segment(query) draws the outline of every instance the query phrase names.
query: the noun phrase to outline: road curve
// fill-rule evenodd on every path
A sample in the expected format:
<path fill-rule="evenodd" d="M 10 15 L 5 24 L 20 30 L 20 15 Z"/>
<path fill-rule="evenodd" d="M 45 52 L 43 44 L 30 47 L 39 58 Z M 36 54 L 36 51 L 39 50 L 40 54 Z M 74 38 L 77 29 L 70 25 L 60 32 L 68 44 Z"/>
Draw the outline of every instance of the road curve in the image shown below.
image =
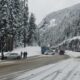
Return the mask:
<path fill-rule="evenodd" d="M 61 61 L 65 59 L 68 59 L 69 57 L 65 55 L 62 56 L 58 55 L 52 55 L 54 56 L 48 55 L 40 55 L 42 56 L 38 56 L 27 58 L 29 59 L 19 60 L 20 61 L 16 60 L 12 61 L 1 62 L 0 65 L 0 80 L 14 80 L 19 77 L 23 75 L 27 72 L 38 68 L 46 65 L 53 64 L 53 65 L 49 65 L 52 67 L 48 67 L 47 70 L 49 70 L 53 69 L 53 66 L 54 66 L 55 69 L 56 65 L 52 63 L 55 63 Z M 43 67 L 41 71 L 41 68 L 39 71 L 41 72 L 34 73 L 36 74 L 31 74 L 23 77 L 20 79 L 25 79 L 26 76 L 26 79 L 31 79 L 35 77 L 40 75 L 41 74 L 45 72 L 46 74 L 46 67 L 44 70 Z M 56 70 L 55 72 L 50 73 L 50 74 L 45 76 L 43 79 L 45 79 L 51 74 L 51 75 L 54 74 L 52 75 L 56 74 Z"/>
<path fill-rule="evenodd" d="M 80 80 L 80 60 L 79 59 L 75 59 L 71 58 L 71 59 L 66 60 L 53 64 L 48 65 L 34 70 L 27 72 L 26 72 L 23 74 L 22 74 L 19 76 L 13 79 L 14 80 Z"/>

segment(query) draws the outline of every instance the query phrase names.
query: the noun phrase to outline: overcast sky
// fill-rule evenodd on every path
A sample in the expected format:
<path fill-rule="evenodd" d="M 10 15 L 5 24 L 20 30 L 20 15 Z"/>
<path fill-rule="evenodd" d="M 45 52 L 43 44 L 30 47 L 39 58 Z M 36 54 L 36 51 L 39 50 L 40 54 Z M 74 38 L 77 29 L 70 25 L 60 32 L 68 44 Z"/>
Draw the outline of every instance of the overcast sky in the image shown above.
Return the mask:
<path fill-rule="evenodd" d="M 28 0 L 29 4 L 29 8 L 30 12 L 33 12 L 34 13 L 36 18 L 36 22 L 37 24 L 40 23 L 43 18 L 48 14 L 54 11 L 55 11 L 68 7 L 78 3 L 80 3 L 80 0 Z"/>

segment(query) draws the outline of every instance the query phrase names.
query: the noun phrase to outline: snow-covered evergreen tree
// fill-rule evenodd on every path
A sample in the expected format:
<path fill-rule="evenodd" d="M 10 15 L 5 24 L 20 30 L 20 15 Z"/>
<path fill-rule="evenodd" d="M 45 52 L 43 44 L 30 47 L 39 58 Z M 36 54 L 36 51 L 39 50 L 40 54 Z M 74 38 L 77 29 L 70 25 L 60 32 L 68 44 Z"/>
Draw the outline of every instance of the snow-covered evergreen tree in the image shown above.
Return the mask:
<path fill-rule="evenodd" d="M 29 26 L 28 25 L 28 20 L 29 16 L 28 13 L 29 15 L 28 8 L 28 1 L 25 5 L 25 0 L 24 1 L 23 14 L 23 20 L 22 24 L 23 22 L 22 27 L 22 34 L 24 47 L 26 47 L 27 43 L 28 28 Z"/>
<path fill-rule="evenodd" d="M 32 13 L 30 17 L 29 22 L 28 34 L 27 41 L 28 45 L 32 45 L 34 42 L 36 38 L 36 27 L 34 14 Z"/>
<path fill-rule="evenodd" d="M 16 37 L 18 30 L 19 26 L 20 22 L 19 24 L 19 20 L 20 6 L 20 1 L 18 0 L 10 0 L 9 5 L 8 3 L 9 7 L 8 6 L 9 10 L 9 14 L 8 18 L 9 30 L 9 34 L 11 46 L 10 44 L 11 51 L 13 49 L 14 43 L 15 42 L 17 38 Z"/>
<path fill-rule="evenodd" d="M 0 47 L 1 51 L 3 49 L 6 42 L 6 39 L 5 41 L 7 34 L 7 1 L 5 0 L 0 0 L 0 45 L 1 49 Z"/>

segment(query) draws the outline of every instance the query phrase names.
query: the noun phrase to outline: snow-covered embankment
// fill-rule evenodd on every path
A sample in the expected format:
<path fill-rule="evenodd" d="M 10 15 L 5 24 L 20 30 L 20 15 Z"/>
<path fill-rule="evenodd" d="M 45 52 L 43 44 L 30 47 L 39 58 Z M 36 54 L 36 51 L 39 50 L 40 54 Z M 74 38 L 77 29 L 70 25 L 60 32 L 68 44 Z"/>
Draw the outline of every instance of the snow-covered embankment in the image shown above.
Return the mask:
<path fill-rule="evenodd" d="M 29 47 L 22 48 L 18 48 L 13 50 L 12 52 L 19 53 L 20 54 L 22 52 L 27 52 L 28 53 L 28 57 L 32 56 L 41 55 L 41 47 L 37 46 L 27 46 Z"/>
<path fill-rule="evenodd" d="M 65 55 L 67 55 L 71 57 L 76 58 L 80 57 L 80 52 L 76 52 L 67 50 L 66 52 L 65 50 Z"/>

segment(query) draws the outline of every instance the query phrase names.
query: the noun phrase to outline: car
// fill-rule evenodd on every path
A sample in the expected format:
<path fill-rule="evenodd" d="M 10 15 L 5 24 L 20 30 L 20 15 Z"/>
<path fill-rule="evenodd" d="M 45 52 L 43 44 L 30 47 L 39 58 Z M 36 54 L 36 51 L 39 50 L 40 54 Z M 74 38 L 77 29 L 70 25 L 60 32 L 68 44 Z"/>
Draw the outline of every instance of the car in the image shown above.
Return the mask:
<path fill-rule="evenodd" d="M 6 59 L 21 59 L 21 56 L 17 53 L 8 53 L 3 57 Z"/>
<path fill-rule="evenodd" d="M 44 54 L 47 55 L 54 55 L 55 53 L 55 51 L 51 50 L 47 50 L 47 52 L 46 50 Z"/>
<path fill-rule="evenodd" d="M 41 48 L 42 55 L 43 54 L 48 50 L 49 50 L 49 47 L 43 46 Z"/>

